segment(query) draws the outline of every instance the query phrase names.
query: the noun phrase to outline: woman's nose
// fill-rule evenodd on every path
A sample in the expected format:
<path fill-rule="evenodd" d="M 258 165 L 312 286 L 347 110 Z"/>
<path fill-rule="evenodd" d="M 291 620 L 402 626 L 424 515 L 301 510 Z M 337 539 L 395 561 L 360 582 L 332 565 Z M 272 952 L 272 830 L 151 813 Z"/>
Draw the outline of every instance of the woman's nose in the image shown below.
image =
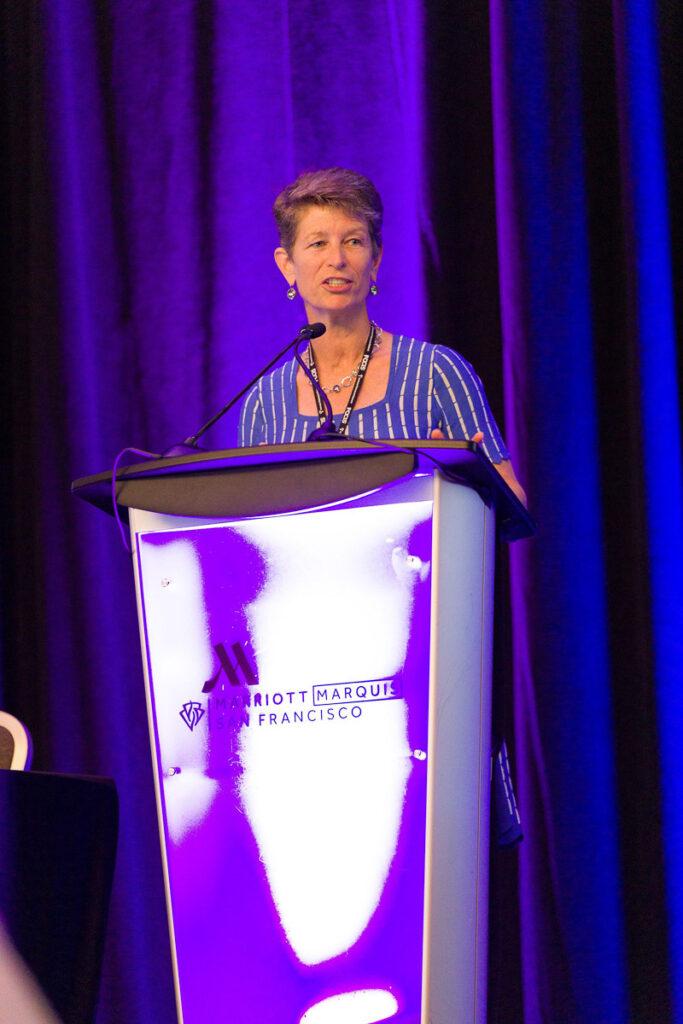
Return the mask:
<path fill-rule="evenodd" d="M 345 265 L 346 259 L 344 251 L 341 245 L 336 246 L 332 245 L 328 251 L 328 258 L 330 265 L 338 268 Z"/>

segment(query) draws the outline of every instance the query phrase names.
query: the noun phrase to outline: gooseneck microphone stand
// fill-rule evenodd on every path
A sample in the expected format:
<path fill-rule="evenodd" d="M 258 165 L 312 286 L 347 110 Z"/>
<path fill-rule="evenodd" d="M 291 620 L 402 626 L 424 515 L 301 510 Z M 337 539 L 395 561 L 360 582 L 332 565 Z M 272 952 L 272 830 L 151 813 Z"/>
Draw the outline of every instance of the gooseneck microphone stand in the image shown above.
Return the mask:
<path fill-rule="evenodd" d="M 344 436 L 337 431 L 334 425 L 333 412 L 331 405 L 326 393 L 320 384 L 315 378 L 299 351 L 300 341 L 295 344 L 294 354 L 297 361 L 306 375 L 315 391 L 319 394 L 327 416 L 324 421 L 308 435 L 307 441 L 344 440 Z"/>
<path fill-rule="evenodd" d="M 307 342 L 324 334 L 326 329 L 324 324 L 317 322 L 304 325 L 294 340 L 289 342 L 268 364 L 217 413 L 194 434 L 186 438 L 182 443 L 173 445 L 168 448 L 162 453 L 162 457 L 168 457 L 188 455 L 202 450 L 197 444 L 198 439 L 207 431 L 239 401 L 268 370 L 273 366 L 294 346 L 296 356 L 310 378 L 310 373 L 303 363 L 298 354 L 298 346 L 303 341 Z M 324 401 L 328 410 L 329 422 L 328 430 L 332 429 L 332 411 L 327 396 L 323 393 Z"/>

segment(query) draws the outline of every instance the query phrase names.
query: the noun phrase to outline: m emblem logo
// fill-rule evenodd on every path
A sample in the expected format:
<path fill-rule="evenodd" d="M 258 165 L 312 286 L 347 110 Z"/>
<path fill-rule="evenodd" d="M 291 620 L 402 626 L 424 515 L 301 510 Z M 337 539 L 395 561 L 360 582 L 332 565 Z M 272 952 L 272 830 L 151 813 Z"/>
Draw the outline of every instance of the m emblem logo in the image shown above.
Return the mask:
<path fill-rule="evenodd" d="M 255 685 L 259 682 L 256 674 L 240 643 L 235 641 L 230 648 L 234 657 L 234 662 L 227 652 L 223 642 L 213 646 L 219 660 L 219 667 L 214 677 L 205 682 L 202 689 L 203 693 L 211 692 L 215 687 L 223 671 L 225 673 L 231 685 L 237 687 L 246 684 Z"/>

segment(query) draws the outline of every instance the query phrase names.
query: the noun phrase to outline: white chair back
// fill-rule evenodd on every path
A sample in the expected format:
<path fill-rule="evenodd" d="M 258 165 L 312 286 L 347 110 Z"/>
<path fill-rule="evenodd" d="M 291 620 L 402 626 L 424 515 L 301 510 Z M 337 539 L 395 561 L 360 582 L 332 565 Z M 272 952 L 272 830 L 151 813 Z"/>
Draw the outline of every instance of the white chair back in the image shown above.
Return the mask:
<path fill-rule="evenodd" d="M 30 734 L 27 728 L 15 716 L 0 710 L 0 768 L 21 770 L 30 768 L 33 748 Z"/>

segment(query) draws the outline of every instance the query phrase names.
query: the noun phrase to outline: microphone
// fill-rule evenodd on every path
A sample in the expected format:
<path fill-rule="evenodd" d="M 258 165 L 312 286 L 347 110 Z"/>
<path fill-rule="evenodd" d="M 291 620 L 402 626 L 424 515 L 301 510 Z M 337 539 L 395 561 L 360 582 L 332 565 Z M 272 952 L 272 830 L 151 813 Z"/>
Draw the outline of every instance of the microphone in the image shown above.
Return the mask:
<path fill-rule="evenodd" d="M 315 322 L 315 323 L 305 325 L 301 330 L 294 343 L 297 344 L 305 338 L 310 340 L 321 336 L 326 332 L 326 328 L 324 324 L 320 322 Z"/>
<path fill-rule="evenodd" d="M 237 403 L 268 370 L 276 363 L 294 346 L 296 355 L 296 347 L 303 341 L 319 337 L 327 331 L 325 325 L 320 322 L 303 325 L 293 342 L 288 343 L 255 377 L 216 414 L 195 433 L 187 438 L 180 444 L 172 445 L 162 453 L 161 458 L 193 454 L 204 449 L 200 449 L 197 444 L 198 439 Z M 327 396 L 324 396 L 328 406 Z M 331 417 L 331 406 L 329 410 Z"/>

